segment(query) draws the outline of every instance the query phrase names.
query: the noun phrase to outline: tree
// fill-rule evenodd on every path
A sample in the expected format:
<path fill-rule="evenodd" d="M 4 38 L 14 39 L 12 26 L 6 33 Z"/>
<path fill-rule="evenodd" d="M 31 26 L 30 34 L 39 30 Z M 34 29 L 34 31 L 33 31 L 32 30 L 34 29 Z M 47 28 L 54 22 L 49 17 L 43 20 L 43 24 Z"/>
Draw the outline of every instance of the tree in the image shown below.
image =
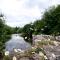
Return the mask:
<path fill-rule="evenodd" d="M 33 29 L 33 25 L 31 24 L 26 24 L 23 28 L 23 36 L 25 40 L 26 41 L 31 43 L 32 45 L 32 39 Z M 25 38 L 26 37 L 28 38 Z"/>
<path fill-rule="evenodd" d="M 1 14 L 0 17 L 0 59 L 3 60 L 2 57 L 3 59 L 3 52 L 5 48 L 5 43 L 10 37 L 11 31 L 10 33 L 11 28 L 5 24 L 4 15 Z"/>
<path fill-rule="evenodd" d="M 38 20 L 33 23 L 34 29 L 34 34 L 41 34 L 42 32 L 41 28 L 42 29 L 43 29 L 45 25 L 44 26 L 44 21 L 42 20 Z"/>
<path fill-rule="evenodd" d="M 60 5 L 56 6 L 58 7 L 54 7 L 54 6 L 48 10 L 46 10 L 42 18 L 42 19 L 45 23 L 45 26 L 48 26 L 45 28 L 44 29 L 43 33 L 47 34 L 51 34 L 58 35 L 58 31 L 60 35 L 60 27 L 59 29 L 60 25 Z"/>

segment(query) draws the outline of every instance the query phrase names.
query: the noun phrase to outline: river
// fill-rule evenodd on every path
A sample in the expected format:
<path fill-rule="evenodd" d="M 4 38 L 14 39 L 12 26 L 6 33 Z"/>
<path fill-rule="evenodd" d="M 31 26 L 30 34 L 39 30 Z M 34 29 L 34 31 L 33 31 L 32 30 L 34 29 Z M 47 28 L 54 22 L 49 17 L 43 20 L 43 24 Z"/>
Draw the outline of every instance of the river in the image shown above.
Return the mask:
<path fill-rule="evenodd" d="M 18 34 L 12 34 L 11 39 L 8 41 L 7 41 L 5 45 L 6 45 L 6 51 L 13 51 L 13 49 L 17 49 L 26 50 L 32 47 L 31 46 L 31 45 L 24 40 L 23 37 L 22 37 Z"/>

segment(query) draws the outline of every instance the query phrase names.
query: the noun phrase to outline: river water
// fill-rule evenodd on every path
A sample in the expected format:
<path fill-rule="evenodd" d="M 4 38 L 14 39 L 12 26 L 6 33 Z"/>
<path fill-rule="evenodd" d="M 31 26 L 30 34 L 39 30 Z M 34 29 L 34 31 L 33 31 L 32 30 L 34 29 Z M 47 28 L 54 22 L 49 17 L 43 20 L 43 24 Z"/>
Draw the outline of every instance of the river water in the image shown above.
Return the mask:
<path fill-rule="evenodd" d="M 11 39 L 10 40 L 6 42 L 6 51 L 13 51 L 13 49 L 19 49 L 26 50 L 32 47 L 31 46 L 31 45 L 24 40 L 23 37 L 22 37 L 18 34 L 12 34 Z"/>

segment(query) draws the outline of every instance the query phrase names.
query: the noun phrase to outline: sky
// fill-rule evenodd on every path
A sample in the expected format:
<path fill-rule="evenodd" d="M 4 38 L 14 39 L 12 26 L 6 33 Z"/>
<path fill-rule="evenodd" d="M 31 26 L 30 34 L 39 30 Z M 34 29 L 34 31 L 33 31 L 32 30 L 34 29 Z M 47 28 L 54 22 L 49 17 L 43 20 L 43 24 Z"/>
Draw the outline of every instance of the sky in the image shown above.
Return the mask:
<path fill-rule="evenodd" d="M 4 15 L 6 20 L 6 24 L 10 26 L 15 27 L 17 26 L 22 27 L 26 24 L 33 22 L 39 19 L 41 19 L 42 16 L 44 11 L 50 7 L 51 6 L 60 4 L 60 0 L 0 0 L 0 13 L 1 11 Z"/>

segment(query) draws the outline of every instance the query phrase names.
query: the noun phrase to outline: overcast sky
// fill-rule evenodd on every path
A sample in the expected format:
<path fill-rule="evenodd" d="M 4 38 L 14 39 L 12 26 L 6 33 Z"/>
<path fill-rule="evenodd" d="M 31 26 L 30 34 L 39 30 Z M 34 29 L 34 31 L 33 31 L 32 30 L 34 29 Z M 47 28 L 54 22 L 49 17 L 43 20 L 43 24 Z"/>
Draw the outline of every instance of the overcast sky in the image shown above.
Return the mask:
<path fill-rule="evenodd" d="M 1 12 L 5 15 L 6 19 L 6 23 L 11 26 L 15 27 L 16 26 L 20 26 L 21 27 L 28 23 L 33 22 L 36 20 L 41 18 L 42 14 L 43 11 L 44 13 L 44 10 L 53 5 L 55 5 L 60 4 L 60 0 L 0 0 L 0 12 Z"/>

